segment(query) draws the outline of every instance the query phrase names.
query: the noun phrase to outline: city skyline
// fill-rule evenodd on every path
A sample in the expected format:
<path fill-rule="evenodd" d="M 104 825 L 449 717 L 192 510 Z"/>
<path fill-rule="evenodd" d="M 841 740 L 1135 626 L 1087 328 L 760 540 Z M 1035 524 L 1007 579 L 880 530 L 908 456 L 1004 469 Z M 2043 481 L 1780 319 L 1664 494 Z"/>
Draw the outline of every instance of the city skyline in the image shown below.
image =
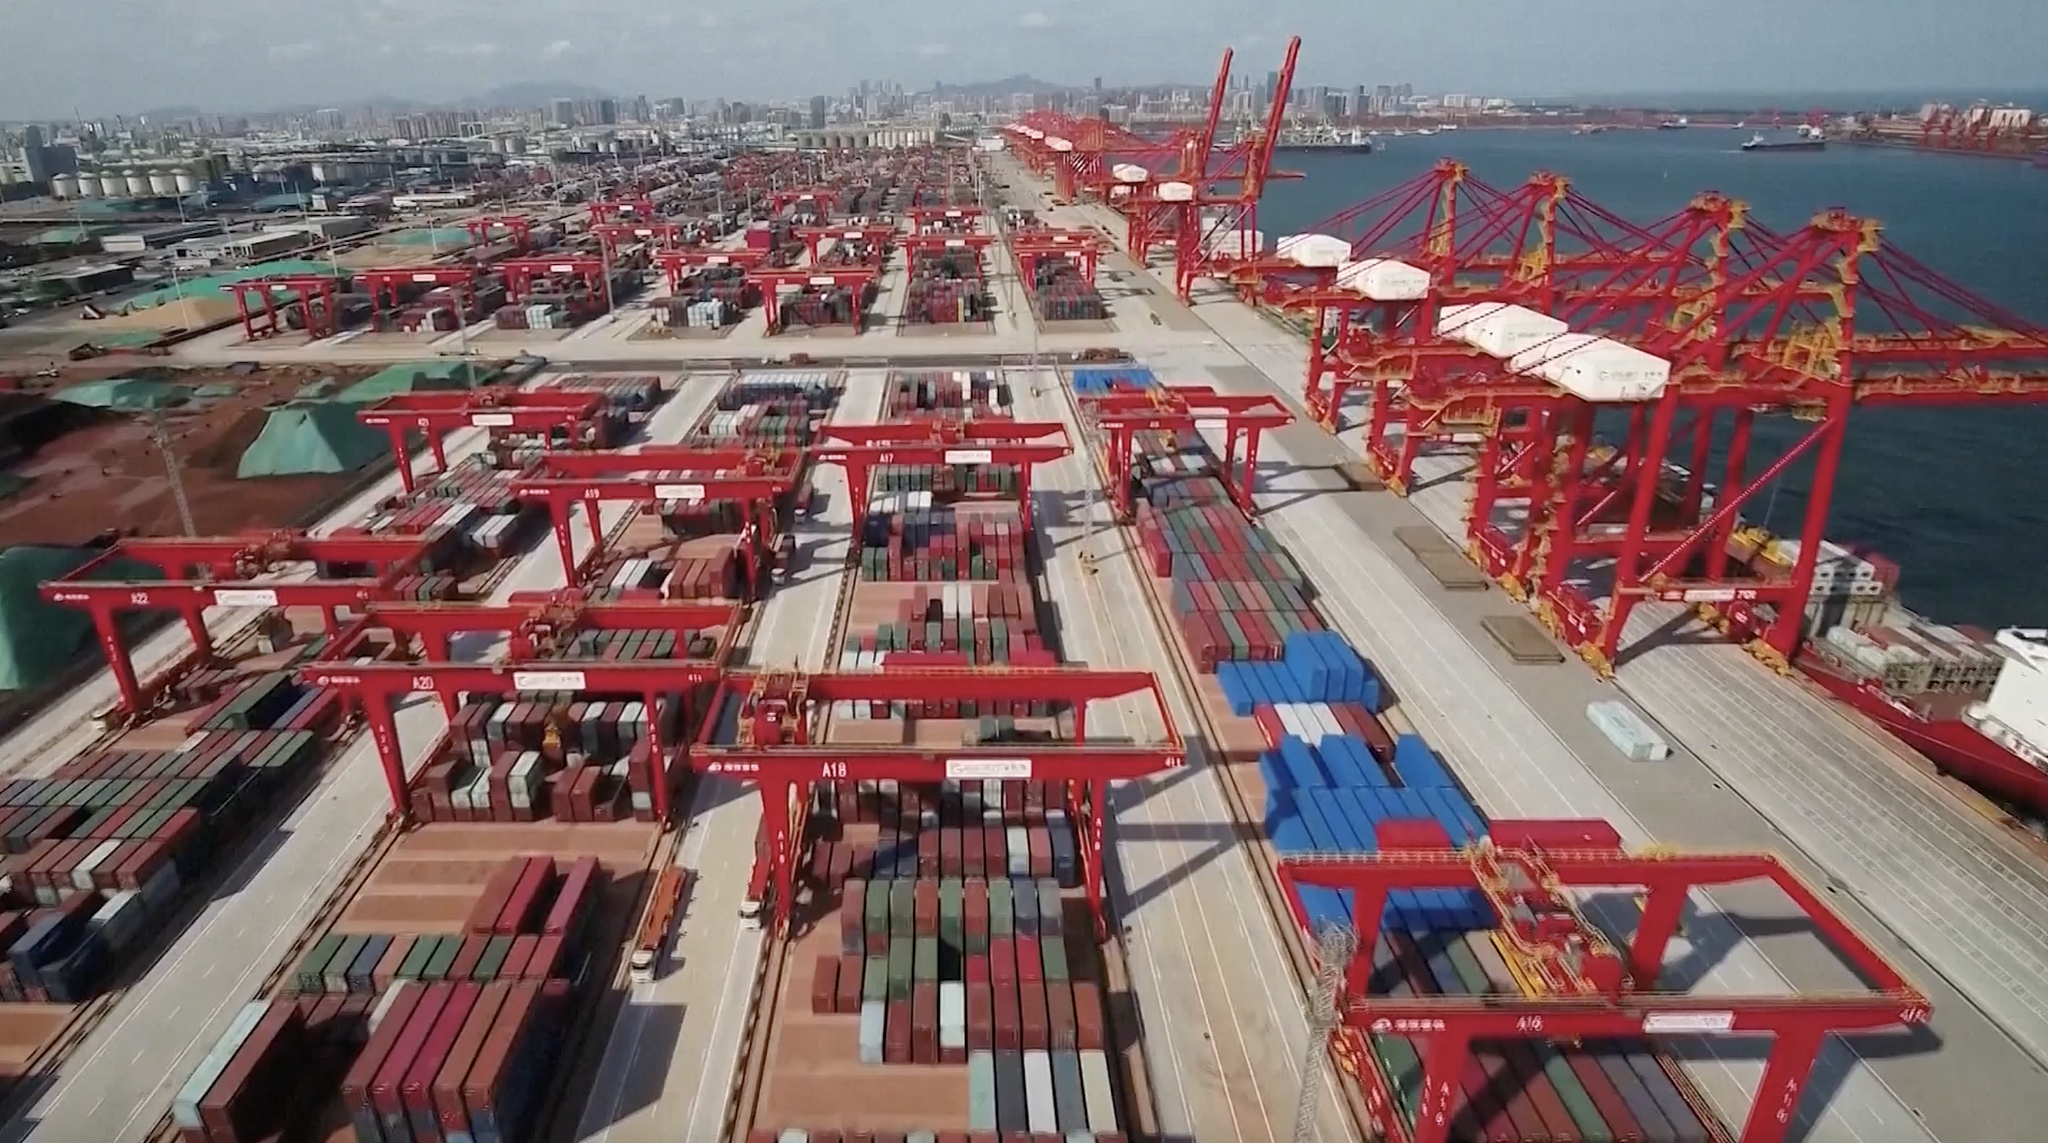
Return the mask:
<path fill-rule="evenodd" d="M 1996 92 L 2048 87 L 2048 73 L 2030 47 L 2048 30 L 2048 10 L 2016 0 L 1970 0 L 1938 22 L 1900 0 L 1767 7 L 1761 0 L 1730 0 L 1705 25 L 1679 33 L 1654 5 L 1617 6 L 1609 0 L 1556 0 L 1538 22 L 1505 0 L 1454 0 L 1424 9 L 1388 12 L 1277 0 L 1250 9 L 1218 0 L 1134 0 L 1108 5 L 1062 0 L 999 10 L 942 5 L 935 0 L 887 0 L 852 10 L 818 0 L 790 0 L 772 30 L 704 8 L 652 12 L 623 0 L 444 0 L 427 7 L 377 0 L 336 20 L 333 11 L 299 0 L 169 0 L 111 23 L 79 6 L 0 0 L 13 33 L 0 48 L 0 119 L 33 120 L 190 107 L 220 113 L 391 100 L 446 105 L 512 82 L 595 84 L 622 98 L 639 91 L 752 100 L 801 100 L 879 75 L 913 86 L 1021 74 L 1078 87 L 1100 74 L 1112 87 L 1202 83 L 1225 44 L 1236 47 L 1241 72 L 1257 76 L 1276 63 L 1284 30 L 1305 34 L 1301 82 L 1344 86 L 1396 77 L 1435 92 L 1480 89 L 1529 97 L 1667 92 L 1944 90 Z"/>

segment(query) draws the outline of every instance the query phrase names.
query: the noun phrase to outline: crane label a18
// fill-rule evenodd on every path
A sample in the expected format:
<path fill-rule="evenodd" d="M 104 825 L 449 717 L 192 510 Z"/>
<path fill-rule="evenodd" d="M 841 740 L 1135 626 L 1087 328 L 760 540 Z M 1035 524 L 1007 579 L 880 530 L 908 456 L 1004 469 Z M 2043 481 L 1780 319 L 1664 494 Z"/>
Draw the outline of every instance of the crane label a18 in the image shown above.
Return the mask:
<path fill-rule="evenodd" d="M 825 761 L 821 766 L 821 780 L 828 780 L 845 779 L 849 772 L 848 763 L 843 760 Z"/>
<path fill-rule="evenodd" d="M 512 678 L 515 689 L 522 691 L 580 691 L 586 689 L 586 673 L 579 671 L 513 671 Z"/>
<path fill-rule="evenodd" d="M 945 765 L 945 777 L 950 780 L 1027 780 L 1032 777 L 1033 765 L 1031 759 L 947 759 Z"/>

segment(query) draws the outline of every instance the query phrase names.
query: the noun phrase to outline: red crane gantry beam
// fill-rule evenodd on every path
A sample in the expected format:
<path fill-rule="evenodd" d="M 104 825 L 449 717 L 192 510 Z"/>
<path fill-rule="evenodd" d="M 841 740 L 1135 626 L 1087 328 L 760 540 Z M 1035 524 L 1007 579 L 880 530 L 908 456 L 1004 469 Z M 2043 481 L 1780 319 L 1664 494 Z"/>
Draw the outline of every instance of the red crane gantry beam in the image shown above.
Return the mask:
<path fill-rule="evenodd" d="M 825 287 L 842 286 L 852 289 L 856 304 L 856 318 L 865 309 L 867 288 L 880 277 L 874 267 L 827 269 L 749 269 L 747 281 L 759 287 L 768 331 L 772 334 L 777 328 L 781 303 L 779 287 Z"/>
<path fill-rule="evenodd" d="M 1503 923 L 1497 941 L 1526 992 L 1521 996 L 1371 996 L 1372 940 L 1365 940 L 1344 973 L 1343 1010 L 1352 1035 L 1408 1035 L 1421 1041 L 1423 1100 L 1410 1131 L 1373 1052 L 1356 1051 L 1369 1106 L 1388 1139 L 1400 1143 L 1444 1143 L 1464 1064 L 1475 1040 L 1574 1041 L 1587 1038 L 1637 1039 L 1646 1035 L 1768 1035 L 1775 1038 L 1740 1143 L 1781 1143 L 1827 1035 L 1921 1025 L 1931 1018 L 1929 1000 L 1776 856 L 1757 854 L 1629 854 L 1607 822 L 1494 822 L 1490 839 L 1460 851 L 1433 820 L 1381 822 L 1376 854 L 1284 858 L 1277 869 L 1299 919 L 1307 917 L 1298 894 L 1304 885 L 1351 892 L 1357 932 L 1378 935 L 1389 892 L 1412 889 L 1476 889 L 1488 897 Z M 1862 992 L 1739 996 L 1657 993 L 1665 948 L 1676 930 L 1689 894 L 1697 889 L 1768 880 L 1796 905 L 1869 986 Z M 1644 915 L 1626 952 L 1617 949 L 1584 918 L 1571 894 L 1573 887 L 1636 890 Z"/>
<path fill-rule="evenodd" d="M 234 294 L 246 340 L 253 341 L 277 335 L 285 331 L 280 322 L 280 312 L 299 311 L 309 337 L 315 340 L 330 336 L 337 332 L 338 314 L 336 307 L 337 276 L 330 274 L 273 275 L 223 285 L 223 290 Z M 256 295 L 261 307 L 252 311 L 251 294 Z M 279 294 L 288 294 L 280 307 Z"/>
<path fill-rule="evenodd" d="M 415 476 L 407 437 L 414 430 L 425 432 L 437 469 L 447 470 L 443 433 L 462 428 L 474 427 L 550 433 L 561 427 L 573 443 L 580 435 L 581 426 L 588 423 L 603 431 L 603 398 L 596 393 L 580 394 L 563 390 L 532 392 L 491 389 L 458 392 L 429 392 L 396 394 L 357 411 L 357 419 L 364 425 L 384 428 L 389 436 L 403 488 L 408 495 L 415 491 Z M 600 435 L 595 447 L 604 448 L 605 442 Z"/>
<path fill-rule="evenodd" d="M 927 227 L 934 224 L 971 228 L 975 220 L 984 216 L 983 208 L 976 206 L 911 206 L 904 211 L 914 234 L 925 232 Z"/>
<path fill-rule="evenodd" d="M 773 549 L 778 527 L 776 501 L 800 483 L 802 455 L 771 450 L 713 449 L 659 446 L 632 452 L 550 452 L 541 459 L 539 475 L 514 482 L 512 495 L 547 502 L 566 575 L 573 581 L 577 572 L 569 520 L 571 506 L 583 502 L 593 540 L 592 559 L 600 553 L 605 539 L 597 505 L 607 500 L 707 502 L 729 500 L 748 506 L 747 522 L 738 542 L 751 546 L 745 566 L 750 592 L 759 592 L 762 554 Z"/>
<path fill-rule="evenodd" d="M 780 213 L 784 208 L 805 201 L 817 203 L 820 213 L 828 212 L 831 204 L 838 200 L 838 192 L 831 187 L 816 186 L 808 188 L 794 188 L 771 192 L 767 198 L 770 214 Z"/>
<path fill-rule="evenodd" d="M 455 291 L 461 311 L 456 320 L 465 320 L 473 297 L 477 269 L 467 266 L 411 266 L 367 269 L 355 273 L 355 279 L 368 289 L 373 309 L 373 321 L 381 321 L 387 293 L 390 307 L 396 309 L 401 303 L 401 291 L 408 285 L 449 286 Z"/>
<path fill-rule="evenodd" d="M 648 197 L 623 200 L 593 200 L 588 205 L 592 225 L 598 225 L 629 216 L 636 220 L 653 220 L 657 214 L 655 204 Z"/>
<path fill-rule="evenodd" d="M 840 226 L 796 227 L 795 233 L 804 243 L 811 264 L 817 264 L 823 244 L 828 241 L 867 244 L 873 250 L 875 259 L 885 257 L 887 245 L 899 236 L 895 226 L 871 226 Z"/>
<path fill-rule="evenodd" d="M 648 601 L 592 602 L 576 591 L 514 593 L 504 606 L 462 603 L 371 602 L 362 607 L 363 616 L 318 664 L 300 675 L 314 685 L 341 685 L 361 695 L 397 814 L 408 813 L 406 769 L 393 718 L 391 698 L 408 693 L 434 692 L 451 718 L 457 712 L 457 692 L 509 693 L 611 691 L 641 696 L 649 712 L 656 819 L 666 820 L 669 810 L 668 757 L 660 736 L 660 700 L 670 694 L 683 704 L 683 725 L 689 725 L 701 698 L 694 689 L 716 678 L 731 651 L 743 609 L 739 606 Z M 677 661 L 588 663 L 559 657 L 579 631 L 667 631 L 682 634 L 720 629 L 716 650 L 706 658 Z M 419 639 L 425 663 L 348 663 L 339 661 L 373 627 L 386 628 L 404 640 Z M 509 634 L 509 663 L 463 664 L 448 662 L 454 635 L 495 632 Z M 339 684 L 314 678 L 316 671 L 339 671 L 351 681 Z M 613 667 L 630 667 L 627 674 L 607 673 Z"/>
<path fill-rule="evenodd" d="M 495 266 L 506 275 L 508 301 L 516 304 L 529 296 L 534 280 L 566 277 L 581 281 L 589 288 L 600 304 L 607 304 L 610 289 L 604 258 L 587 255 L 563 255 L 552 257 L 533 257 L 506 259 Z"/>
<path fill-rule="evenodd" d="M 1034 465 L 1054 462 L 1073 453 L 1061 424 L 980 421 L 967 423 L 941 422 L 826 428 L 823 443 L 808 454 L 818 463 L 840 463 L 847 472 L 856 534 L 867 516 L 871 470 L 875 465 L 991 465 L 1017 468 L 1016 494 L 1024 527 L 1031 528 L 1031 470 Z"/>
<path fill-rule="evenodd" d="M 694 228 L 688 223 L 669 221 L 638 221 L 627 223 L 595 223 L 587 230 L 598 238 L 607 256 L 615 256 L 621 244 L 637 239 L 645 239 L 651 244 L 659 242 L 662 249 L 677 249 L 685 244 L 685 236 Z"/>
<path fill-rule="evenodd" d="M 1134 393 L 1117 393 L 1086 397 L 1083 405 L 1109 438 L 1109 463 L 1114 488 L 1113 500 L 1120 517 L 1128 520 L 1133 510 L 1131 495 L 1135 434 L 1144 431 L 1195 432 L 1216 427 L 1226 435 L 1221 477 L 1240 509 L 1256 514 L 1254 500 L 1258 447 L 1261 433 L 1291 424 L 1295 418 L 1278 398 L 1268 395 L 1223 395 L 1203 386 L 1162 386 Z M 1244 447 L 1242 475 L 1238 472 L 1237 457 L 1240 438 Z"/>
<path fill-rule="evenodd" d="M 653 256 L 654 262 L 663 272 L 672 291 L 679 288 L 688 271 L 699 267 L 734 266 L 750 271 L 767 263 L 770 251 L 740 248 L 720 251 L 697 249 L 656 251 Z"/>
<path fill-rule="evenodd" d="M 476 246 L 486 246 L 490 243 L 492 231 L 501 229 L 507 232 L 515 250 L 524 251 L 530 247 L 533 224 L 529 218 L 514 215 L 500 216 L 485 215 L 466 219 L 462 223 Z"/>
<path fill-rule="evenodd" d="M 175 610 L 182 614 L 201 662 L 210 657 L 214 647 L 203 616 L 208 607 L 312 606 L 320 608 L 330 636 L 336 632 L 335 607 L 357 607 L 386 593 L 392 581 L 418 565 L 434 537 L 417 535 L 315 539 L 291 532 L 252 532 L 241 536 L 210 538 L 123 539 L 63 577 L 40 584 L 39 595 L 47 601 L 83 608 L 91 617 L 127 715 L 139 715 L 148 704 L 115 618 L 123 610 Z M 258 580 L 286 563 L 367 564 L 375 573 L 372 577 L 305 581 Z M 125 560 L 157 565 L 166 573 L 163 580 L 95 581 L 89 578 L 108 565 Z M 204 570 L 205 580 L 184 579 L 195 568 Z"/>
<path fill-rule="evenodd" d="M 1033 281 L 1038 267 L 1043 262 L 1062 258 L 1077 262 L 1082 280 L 1092 282 L 1096 275 L 1101 251 L 1098 239 L 1092 233 L 1068 231 L 1034 231 L 1016 235 L 1011 241 L 1012 252 L 1018 264 L 1020 276 L 1028 282 Z"/>
<path fill-rule="evenodd" d="M 778 923 L 788 922 L 796 844 L 802 837 L 805 800 L 796 796 L 815 782 L 887 780 L 933 784 L 949 780 L 1050 780 L 1066 782 L 1083 835 L 1081 847 L 1091 911 L 1099 935 L 1104 929 L 1101 867 L 1108 784 L 1184 766 L 1185 749 L 1153 674 L 1058 667 L 1018 667 L 992 670 L 945 666 L 896 666 L 876 671 L 804 675 L 778 672 L 728 677 L 722 682 L 693 749 L 692 764 L 705 772 L 746 777 L 761 789 L 770 860 L 769 887 Z M 962 746 L 936 750 L 907 746 L 830 743 L 827 718 L 833 702 L 867 703 L 1034 702 L 1073 704 L 1074 741 Z M 1090 741 L 1085 728 L 1087 702 L 1145 694 L 1155 705 L 1165 738 L 1153 743 Z M 734 742 L 717 742 L 725 710 L 736 710 L 738 727 Z"/>
<path fill-rule="evenodd" d="M 995 243 L 996 239 L 994 235 L 973 233 L 959 234 L 931 233 L 904 236 L 900 243 L 907 254 L 934 253 L 952 249 L 966 249 L 981 253 Z"/>

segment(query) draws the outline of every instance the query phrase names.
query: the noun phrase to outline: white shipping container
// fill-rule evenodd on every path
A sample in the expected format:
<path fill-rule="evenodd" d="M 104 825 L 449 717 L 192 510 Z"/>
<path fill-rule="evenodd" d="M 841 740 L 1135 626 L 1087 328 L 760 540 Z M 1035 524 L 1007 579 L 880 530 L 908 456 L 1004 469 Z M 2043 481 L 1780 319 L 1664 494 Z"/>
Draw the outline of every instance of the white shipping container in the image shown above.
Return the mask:
<path fill-rule="evenodd" d="M 1430 285 L 1428 272 L 1407 263 L 1389 259 L 1374 258 L 1341 264 L 1335 282 L 1339 289 L 1354 290 L 1367 299 L 1377 301 L 1416 301 L 1426 296 Z"/>
<path fill-rule="evenodd" d="M 1180 181 L 1169 181 L 1160 184 L 1154 193 L 1161 202 L 1192 202 L 1195 196 L 1195 189 L 1192 184 Z"/>
<path fill-rule="evenodd" d="M 1442 306 L 1435 324 L 1437 337 L 1458 341 L 1497 358 L 1508 359 L 1525 350 L 1568 332 L 1568 326 L 1556 318 L 1525 307 L 1500 303 Z"/>
<path fill-rule="evenodd" d="M 1145 182 L 1149 176 L 1147 169 L 1141 166 L 1126 163 L 1113 165 L 1111 173 L 1114 179 L 1120 182 L 1136 184 Z"/>
<path fill-rule="evenodd" d="M 1111 1077 L 1106 1054 L 1100 1050 L 1089 1050 L 1079 1053 L 1087 1107 L 1089 1132 L 1097 1136 L 1111 1134 L 1118 1131 Z"/>
<path fill-rule="evenodd" d="M 1614 701 L 1595 701 L 1587 705 L 1586 712 L 1589 719 L 1618 750 L 1631 760 L 1651 762 L 1664 760 L 1670 753 L 1669 745 L 1645 722 L 1624 704 Z"/>
<path fill-rule="evenodd" d="M 1024 1063 L 1027 1109 L 1027 1130 L 1034 1134 L 1052 1134 L 1057 1132 L 1057 1119 L 1049 1052 L 1038 1050 L 1024 1052 Z"/>
<path fill-rule="evenodd" d="M 1669 380 L 1670 363 L 1649 353 L 1607 339 L 1568 334 L 1524 352 L 1532 363 L 1527 367 L 1514 365 L 1524 354 L 1510 360 L 1511 368 L 1538 376 L 1585 400 L 1599 402 L 1636 402 L 1653 400 L 1660 396 Z M 1585 340 L 1567 347 L 1566 343 L 1583 336 Z"/>
<path fill-rule="evenodd" d="M 887 1007 L 882 1000 L 863 1001 L 860 1012 L 858 1034 L 858 1058 L 860 1063 L 879 1065 L 883 1063 L 883 1037 Z"/>

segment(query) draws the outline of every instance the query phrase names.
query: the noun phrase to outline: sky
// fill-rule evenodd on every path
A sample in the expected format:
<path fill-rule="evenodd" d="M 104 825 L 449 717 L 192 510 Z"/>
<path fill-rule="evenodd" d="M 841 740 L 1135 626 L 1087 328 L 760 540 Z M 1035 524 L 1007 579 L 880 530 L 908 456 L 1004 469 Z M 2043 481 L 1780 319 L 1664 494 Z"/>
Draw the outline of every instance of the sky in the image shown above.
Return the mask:
<path fill-rule="evenodd" d="M 1060 83 L 1206 83 L 1226 43 L 1255 82 L 1278 64 L 1288 34 L 1304 36 L 1299 84 L 1413 83 L 1418 91 L 1523 96 L 1657 92 L 1936 91 L 1966 99 L 1981 92 L 2048 88 L 2048 4 L 2040 0 L 1688 0 L 1286 0 L 769 0 L 754 4 L 629 0 L 0 0 L 0 119 L 94 116 L 180 105 L 220 112 L 359 102 L 376 96 L 453 103 L 509 82 L 568 80 L 627 96 L 763 99 L 840 93 L 863 78 L 899 81 L 914 89 L 1025 73 Z"/>

